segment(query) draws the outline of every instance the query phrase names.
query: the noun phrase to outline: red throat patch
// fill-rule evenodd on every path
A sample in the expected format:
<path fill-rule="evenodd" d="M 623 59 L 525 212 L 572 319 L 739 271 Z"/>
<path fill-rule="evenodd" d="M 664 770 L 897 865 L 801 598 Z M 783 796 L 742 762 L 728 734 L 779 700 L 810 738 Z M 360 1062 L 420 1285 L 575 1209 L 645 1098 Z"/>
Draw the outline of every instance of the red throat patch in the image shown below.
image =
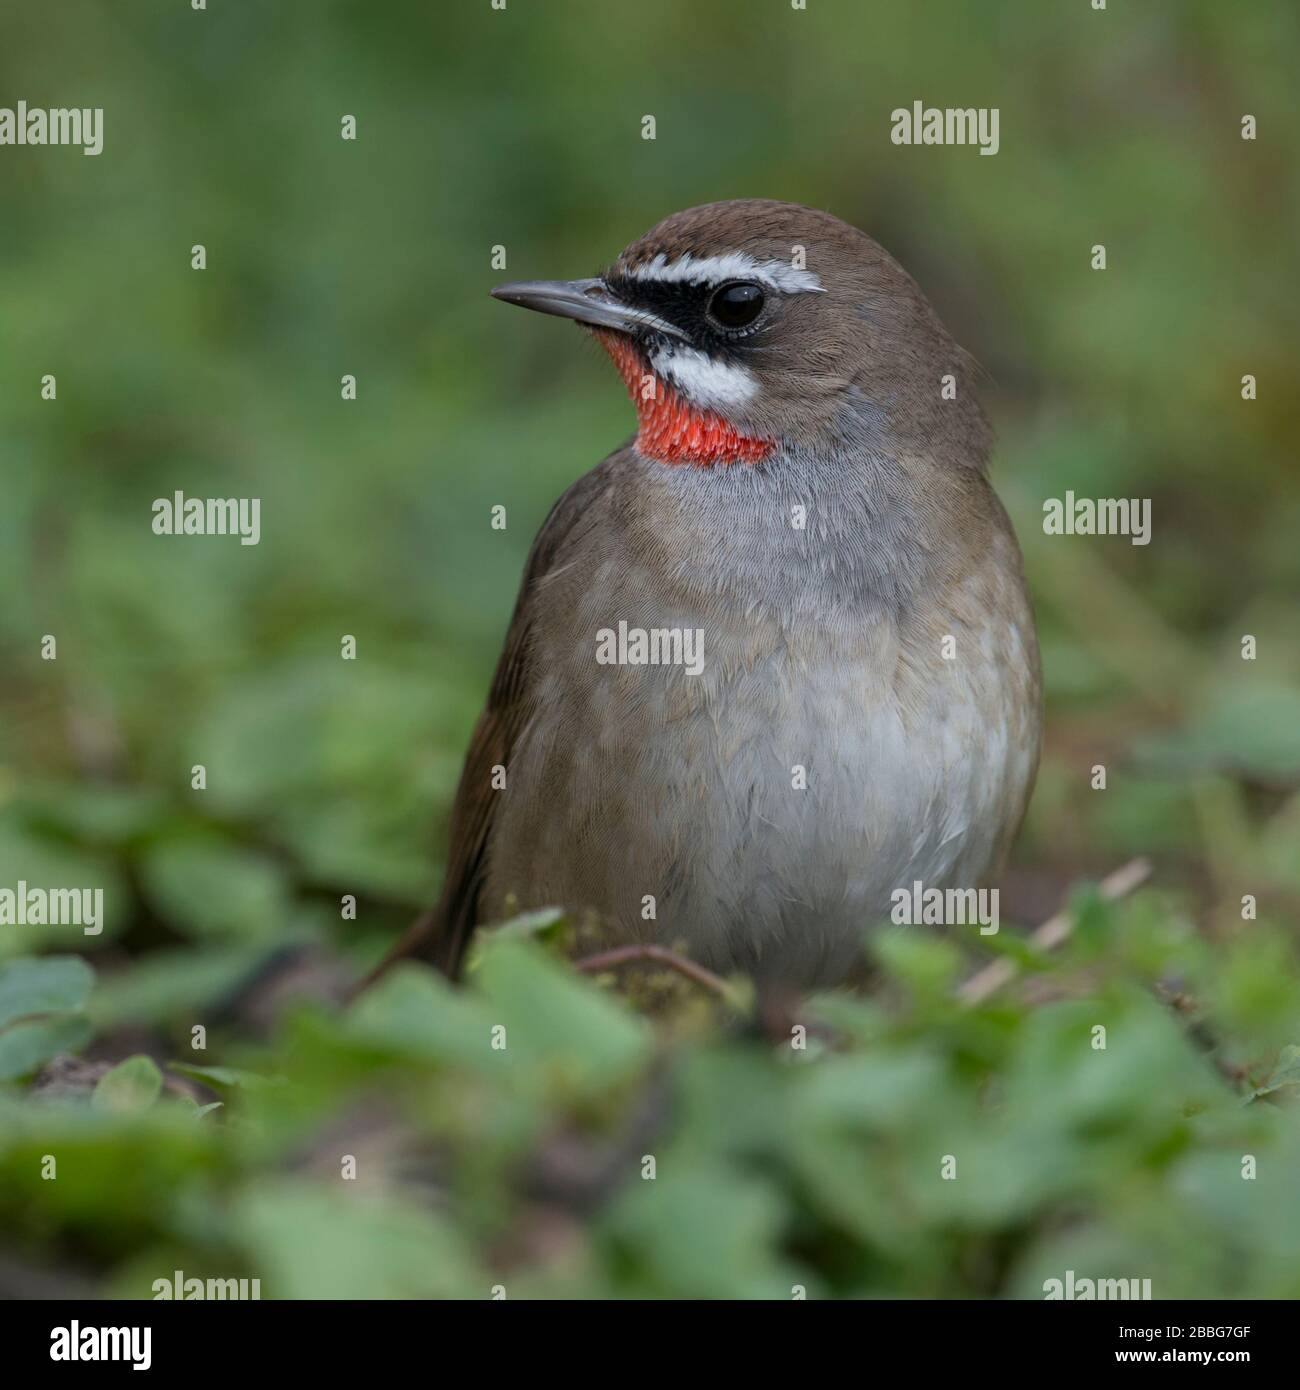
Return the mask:
<path fill-rule="evenodd" d="M 776 442 L 743 434 L 716 414 L 696 408 L 660 378 L 654 376 L 654 393 L 650 399 L 643 399 L 643 380 L 653 375 L 647 363 L 623 334 L 598 330 L 594 334 L 614 362 L 624 380 L 637 411 L 639 427 L 635 445 L 644 456 L 669 464 L 704 467 L 742 462 L 754 464 L 771 455 Z"/>

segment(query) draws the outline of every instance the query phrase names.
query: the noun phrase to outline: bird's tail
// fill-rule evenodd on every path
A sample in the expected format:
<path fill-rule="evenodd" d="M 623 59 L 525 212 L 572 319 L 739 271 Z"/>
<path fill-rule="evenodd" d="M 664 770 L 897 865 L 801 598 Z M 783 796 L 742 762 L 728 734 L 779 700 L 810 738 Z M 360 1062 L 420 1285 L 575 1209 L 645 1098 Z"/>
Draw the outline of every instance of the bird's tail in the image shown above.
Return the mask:
<path fill-rule="evenodd" d="M 442 908 L 441 902 L 437 907 L 427 910 L 418 917 L 376 966 L 349 990 L 347 997 L 348 1004 L 378 981 L 398 962 L 405 959 L 426 959 L 436 963 L 436 947 L 441 936 Z"/>
<path fill-rule="evenodd" d="M 403 960 L 421 960 L 433 966 L 451 980 L 458 978 L 466 943 L 473 927 L 468 912 L 455 913 L 444 896 L 437 905 L 421 914 L 398 940 L 381 961 L 348 992 L 346 1002 L 351 1002 L 385 975 L 394 965 Z"/>

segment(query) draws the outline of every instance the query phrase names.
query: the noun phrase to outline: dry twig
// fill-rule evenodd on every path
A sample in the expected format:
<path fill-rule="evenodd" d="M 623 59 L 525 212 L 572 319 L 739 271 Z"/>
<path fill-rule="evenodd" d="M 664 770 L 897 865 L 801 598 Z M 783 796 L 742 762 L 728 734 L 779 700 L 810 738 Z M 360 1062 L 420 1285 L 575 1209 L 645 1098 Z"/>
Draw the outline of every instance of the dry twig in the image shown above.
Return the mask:
<path fill-rule="evenodd" d="M 627 963 L 642 961 L 654 962 L 674 970 L 721 997 L 729 995 L 726 980 L 694 962 L 663 947 L 648 944 L 619 947 L 585 957 L 574 962 L 574 968 L 584 973 L 599 973 Z"/>
<path fill-rule="evenodd" d="M 1018 974 L 1019 966 L 1013 960 L 1004 957 L 992 962 L 963 983 L 957 991 L 957 997 L 965 1005 L 972 1006 L 982 1002 Z M 1115 901 L 1126 896 L 1144 883 L 1151 874 L 1151 863 L 1143 858 L 1137 858 L 1117 869 L 1100 882 L 1098 891 L 1104 901 Z M 1032 946 L 1045 951 L 1053 949 L 1065 941 L 1072 933 L 1076 924 L 1074 915 L 1066 909 L 1055 914 L 1035 930 L 1029 939 Z"/>

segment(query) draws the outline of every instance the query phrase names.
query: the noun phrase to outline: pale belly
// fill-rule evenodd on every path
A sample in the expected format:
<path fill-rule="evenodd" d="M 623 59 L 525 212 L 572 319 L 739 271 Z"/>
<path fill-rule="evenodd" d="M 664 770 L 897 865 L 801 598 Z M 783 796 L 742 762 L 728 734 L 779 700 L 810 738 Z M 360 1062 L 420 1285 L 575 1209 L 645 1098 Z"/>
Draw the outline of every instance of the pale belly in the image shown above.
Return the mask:
<path fill-rule="evenodd" d="M 702 964 L 808 986 L 842 979 L 860 959 L 865 929 L 888 917 L 895 888 L 974 887 L 995 867 L 1022 814 L 1036 766 L 1039 736 L 1036 656 L 1028 614 L 957 632 L 956 652 L 946 660 L 939 639 L 946 624 L 901 633 L 885 620 L 832 628 L 702 614 L 703 670 L 691 676 L 681 666 L 595 665 L 590 640 L 609 605 L 607 596 L 591 619 L 575 613 L 566 654 L 543 674 L 538 711 L 514 748 L 489 850 L 484 918 L 497 921 L 514 909 L 556 905 L 597 912 L 623 937 L 680 945 Z"/>

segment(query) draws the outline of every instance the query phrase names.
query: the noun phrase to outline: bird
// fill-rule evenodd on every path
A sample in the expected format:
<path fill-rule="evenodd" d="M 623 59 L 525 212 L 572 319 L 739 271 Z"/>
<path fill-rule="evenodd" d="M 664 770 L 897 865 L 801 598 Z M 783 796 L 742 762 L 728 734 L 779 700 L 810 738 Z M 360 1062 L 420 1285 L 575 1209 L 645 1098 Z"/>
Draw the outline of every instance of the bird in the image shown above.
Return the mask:
<path fill-rule="evenodd" d="M 900 890 L 975 888 L 996 880 L 1027 808 L 1038 765 L 1042 726 L 1041 672 L 1034 622 L 1015 532 L 986 475 L 993 435 L 977 397 L 978 366 L 949 334 L 913 278 L 871 237 L 826 211 L 770 199 L 743 199 L 699 205 L 667 216 L 592 279 L 509 282 L 490 291 L 497 300 L 569 320 L 594 337 L 620 372 L 637 411 L 636 434 L 571 485 L 553 506 L 531 548 L 501 655 L 455 793 L 442 895 L 386 960 L 419 958 L 456 977 L 475 929 L 545 906 L 592 916 L 618 941 L 679 950 L 709 970 L 751 977 L 761 989 L 810 990 L 847 982 L 862 968 L 867 928 L 888 918 Z"/>

